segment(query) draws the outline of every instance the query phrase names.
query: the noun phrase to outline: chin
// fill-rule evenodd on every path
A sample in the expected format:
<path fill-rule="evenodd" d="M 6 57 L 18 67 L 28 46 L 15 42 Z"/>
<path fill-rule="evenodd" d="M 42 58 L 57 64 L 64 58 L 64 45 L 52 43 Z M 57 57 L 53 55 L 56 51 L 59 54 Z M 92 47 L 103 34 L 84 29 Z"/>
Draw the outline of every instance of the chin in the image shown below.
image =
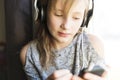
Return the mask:
<path fill-rule="evenodd" d="M 69 43 L 73 40 L 65 38 L 62 38 L 57 40 L 61 43 Z"/>

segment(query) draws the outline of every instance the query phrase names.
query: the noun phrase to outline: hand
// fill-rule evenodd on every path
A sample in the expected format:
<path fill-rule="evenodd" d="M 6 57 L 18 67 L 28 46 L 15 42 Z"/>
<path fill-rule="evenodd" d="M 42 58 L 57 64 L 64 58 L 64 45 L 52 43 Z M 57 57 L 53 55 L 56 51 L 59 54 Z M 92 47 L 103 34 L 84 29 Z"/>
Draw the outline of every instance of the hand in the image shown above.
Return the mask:
<path fill-rule="evenodd" d="M 81 78 L 81 77 L 74 75 L 73 76 L 71 80 L 86 80 Z"/>
<path fill-rule="evenodd" d="M 104 72 L 102 76 L 100 76 L 90 73 L 85 73 L 83 77 L 85 80 L 106 80 L 107 72 Z"/>
<path fill-rule="evenodd" d="M 101 75 L 103 76 L 99 76 L 91 73 L 85 73 L 83 77 L 84 78 L 82 78 L 78 76 L 76 76 L 74 75 L 71 80 L 107 80 L 107 72 L 105 72 Z"/>
<path fill-rule="evenodd" d="M 58 70 L 56 71 L 47 78 L 47 80 L 71 80 L 73 76 L 71 72 L 69 70 L 63 69 L 62 70 Z"/>

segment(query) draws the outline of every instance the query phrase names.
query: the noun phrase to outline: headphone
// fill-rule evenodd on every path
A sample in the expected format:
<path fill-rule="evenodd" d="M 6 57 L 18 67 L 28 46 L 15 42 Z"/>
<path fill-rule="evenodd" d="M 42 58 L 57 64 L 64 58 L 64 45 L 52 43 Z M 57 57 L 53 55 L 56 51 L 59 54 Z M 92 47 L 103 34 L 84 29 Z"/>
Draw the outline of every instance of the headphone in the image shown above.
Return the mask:
<path fill-rule="evenodd" d="M 39 11 L 38 15 L 38 19 L 40 19 L 41 23 L 45 23 L 46 21 L 46 15 L 47 11 L 46 13 L 47 6 L 48 5 L 44 3 L 46 2 L 39 0 L 37 0 L 37 5 L 36 6 L 38 7 Z M 94 4 L 94 0 L 90 0 L 92 1 L 90 5 L 91 5 L 91 9 L 89 9 L 87 13 L 87 17 L 84 16 L 84 17 L 81 27 L 87 26 L 86 27 L 87 29 L 88 25 L 88 24 L 93 14 Z M 48 0 L 44 0 L 46 1 L 47 4 L 48 2 Z"/>

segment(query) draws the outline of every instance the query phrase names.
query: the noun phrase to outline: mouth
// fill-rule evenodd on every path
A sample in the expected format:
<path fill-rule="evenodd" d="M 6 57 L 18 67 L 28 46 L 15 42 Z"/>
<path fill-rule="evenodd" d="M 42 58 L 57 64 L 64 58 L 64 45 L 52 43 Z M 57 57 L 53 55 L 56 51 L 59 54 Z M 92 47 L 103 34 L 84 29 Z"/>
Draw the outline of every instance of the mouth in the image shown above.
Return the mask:
<path fill-rule="evenodd" d="M 66 37 L 70 36 L 70 33 L 58 32 L 58 35 L 61 37 Z"/>

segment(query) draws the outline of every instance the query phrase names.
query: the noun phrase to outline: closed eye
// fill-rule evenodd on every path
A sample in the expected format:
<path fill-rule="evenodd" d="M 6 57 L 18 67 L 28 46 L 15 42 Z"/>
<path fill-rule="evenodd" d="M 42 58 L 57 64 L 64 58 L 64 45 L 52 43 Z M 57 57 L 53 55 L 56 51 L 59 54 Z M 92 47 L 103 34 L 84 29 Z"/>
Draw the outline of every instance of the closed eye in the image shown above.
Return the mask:
<path fill-rule="evenodd" d="M 62 17 L 63 15 L 63 14 L 62 10 L 55 10 L 54 13 L 54 15 L 58 17 Z"/>
<path fill-rule="evenodd" d="M 80 20 L 82 18 L 78 17 L 73 17 L 74 20 Z"/>
<path fill-rule="evenodd" d="M 82 16 L 81 17 L 81 12 L 75 12 L 74 14 L 73 12 L 72 18 L 75 20 L 80 20 Z"/>
<path fill-rule="evenodd" d="M 55 16 L 62 17 L 64 15 L 60 14 L 55 13 Z"/>

